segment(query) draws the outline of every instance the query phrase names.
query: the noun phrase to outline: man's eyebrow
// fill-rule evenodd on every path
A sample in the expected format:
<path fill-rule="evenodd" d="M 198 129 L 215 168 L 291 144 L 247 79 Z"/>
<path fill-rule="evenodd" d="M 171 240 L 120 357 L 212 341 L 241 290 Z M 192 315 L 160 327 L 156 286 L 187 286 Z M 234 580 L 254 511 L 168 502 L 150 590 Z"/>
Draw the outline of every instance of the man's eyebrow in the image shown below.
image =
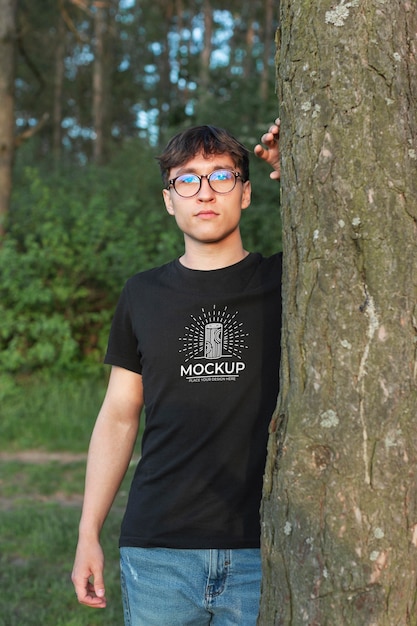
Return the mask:
<path fill-rule="evenodd" d="M 228 170 L 233 171 L 237 168 L 234 165 L 229 163 L 230 164 L 212 164 L 208 173 L 209 174 L 214 171 L 219 170 Z M 195 174 L 199 174 L 199 168 L 185 166 L 180 168 L 177 172 L 177 176 L 188 173 Z"/>

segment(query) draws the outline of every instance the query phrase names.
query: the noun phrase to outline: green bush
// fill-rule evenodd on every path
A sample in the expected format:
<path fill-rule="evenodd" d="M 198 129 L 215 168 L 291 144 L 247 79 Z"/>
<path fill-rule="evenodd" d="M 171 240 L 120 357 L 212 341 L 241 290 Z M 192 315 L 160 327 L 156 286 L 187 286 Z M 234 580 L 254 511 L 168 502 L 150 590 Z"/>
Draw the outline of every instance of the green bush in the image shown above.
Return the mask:
<path fill-rule="evenodd" d="M 89 366 L 93 368 L 102 360 L 113 310 L 123 284 L 127 277 L 154 264 L 162 263 L 179 253 L 181 241 L 172 222 L 163 208 L 157 167 L 154 163 L 153 184 L 149 182 L 150 176 L 139 176 L 140 164 L 130 165 L 131 176 L 127 176 L 124 163 L 133 161 L 125 153 L 123 161 L 102 169 L 89 168 L 58 175 L 41 173 L 37 168 L 26 168 L 16 186 L 7 234 L 0 249 L 0 313 L 2 321 L 0 332 L 0 366 L 3 371 L 15 373 L 30 372 L 41 369 L 66 372 Z M 127 151 L 136 153 L 146 159 L 138 146 Z M 146 167 L 150 168 L 148 155 Z"/>

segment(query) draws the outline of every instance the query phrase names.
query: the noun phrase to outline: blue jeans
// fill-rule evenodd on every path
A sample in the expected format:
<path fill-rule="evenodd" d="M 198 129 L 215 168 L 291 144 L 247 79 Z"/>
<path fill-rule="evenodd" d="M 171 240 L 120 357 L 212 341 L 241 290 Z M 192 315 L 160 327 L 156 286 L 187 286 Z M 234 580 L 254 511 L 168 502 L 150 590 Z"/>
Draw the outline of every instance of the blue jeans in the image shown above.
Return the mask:
<path fill-rule="evenodd" d="M 121 562 L 121 580 L 125 622 L 126 626 L 256 626 L 260 596 L 261 570 L 260 549 L 216 550 L 189 550 L 157 548 L 120 548 Z"/>

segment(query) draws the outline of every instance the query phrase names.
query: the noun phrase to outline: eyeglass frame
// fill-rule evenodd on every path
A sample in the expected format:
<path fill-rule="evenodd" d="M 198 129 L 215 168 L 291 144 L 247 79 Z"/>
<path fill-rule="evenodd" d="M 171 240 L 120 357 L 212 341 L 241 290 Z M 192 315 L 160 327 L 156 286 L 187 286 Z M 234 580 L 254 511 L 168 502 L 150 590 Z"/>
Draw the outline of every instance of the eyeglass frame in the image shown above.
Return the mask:
<path fill-rule="evenodd" d="M 200 192 L 202 185 L 202 181 L 204 178 L 208 180 L 207 181 L 211 190 L 215 193 L 222 195 L 229 193 L 235 189 L 238 178 L 242 179 L 242 183 L 246 182 L 243 177 L 241 173 L 234 170 L 231 170 L 227 168 L 217 168 L 210 173 L 206 175 L 200 175 L 193 172 L 188 173 L 195 176 L 199 179 L 199 187 L 196 192 L 189 196 L 184 196 L 178 192 L 175 187 L 175 183 L 178 178 L 187 174 L 186 172 L 181 174 L 174 178 L 169 180 L 166 189 L 168 190 L 172 187 L 177 194 L 183 198 L 192 198 Z M 220 171 L 227 171 L 233 174 L 235 178 L 233 187 L 230 190 L 221 192 L 213 189 L 210 183 L 210 178 L 214 173 Z"/>

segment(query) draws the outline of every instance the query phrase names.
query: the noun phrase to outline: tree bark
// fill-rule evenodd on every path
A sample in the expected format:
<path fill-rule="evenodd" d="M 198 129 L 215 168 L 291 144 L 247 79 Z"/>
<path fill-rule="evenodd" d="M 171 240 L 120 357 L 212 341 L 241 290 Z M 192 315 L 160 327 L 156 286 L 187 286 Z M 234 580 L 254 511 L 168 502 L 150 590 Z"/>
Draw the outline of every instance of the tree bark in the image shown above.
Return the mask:
<path fill-rule="evenodd" d="M 254 58 L 253 51 L 255 44 L 256 31 L 255 27 L 256 21 L 256 6 L 253 2 L 247 4 L 245 14 L 246 23 L 245 38 L 245 53 L 243 65 L 243 74 L 245 79 L 249 79 L 253 74 L 254 66 Z"/>
<path fill-rule="evenodd" d="M 66 27 L 64 18 L 61 7 L 57 20 L 57 35 L 58 39 L 57 43 L 55 61 L 55 74 L 54 89 L 53 112 L 53 151 L 55 163 L 59 162 L 61 156 L 62 140 L 62 109 L 63 93 L 64 73 L 65 45 Z"/>
<path fill-rule="evenodd" d="M 94 1 L 95 8 L 94 19 L 94 28 L 95 52 L 93 74 L 93 124 L 95 136 L 93 147 L 93 159 L 96 164 L 102 164 L 105 160 L 104 150 L 105 140 L 105 71 L 105 36 L 107 28 L 107 10 L 108 2 L 99 0 Z"/>
<path fill-rule="evenodd" d="M 274 4 L 274 0 L 265 0 L 264 5 L 264 12 L 263 39 L 264 43 L 263 62 L 263 66 L 260 78 L 260 98 L 263 103 L 267 101 L 270 88 L 270 63 L 273 41 L 272 37 L 273 33 Z"/>
<path fill-rule="evenodd" d="M 417 624 L 417 450 L 416 427 L 417 401 L 417 203 L 417 4 L 407 0 L 339 0 L 281 0 L 281 39 L 278 64 L 278 87 L 282 124 L 281 139 L 284 266 L 283 298 L 284 312 L 280 399 L 271 429 L 262 508 L 264 578 L 259 625 L 397 626 Z"/>
<path fill-rule="evenodd" d="M 172 102 L 174 98 L 173 94 L 175 90 L 171 82 L 171 65 L 169 36 L 175 9 L 173 0 L 166 1 L 164 0 L 158 0 L 157 2 L 163 22 L 162 48 L 161 53 L 158 57 L 157 63 L 159 74 L 158 98 L 159 120 L 159 134 L 162 141 L 170 127 L 170 119 L 172 111 Z"/>
<path fill-rule="evenodd" d="M 16 20 L 17 0 L 0 0 L 0 123 L 0 235 L 4 234 L 4 222 L 9 210 L 12 188 L 12 178 L 14 151 L 14 133 L 15 129 L 14 106 L 14 92 L 16 41 Z"/>
<path fill-rule="evenodd" d="M 204 20 L 203 47 L 201 53 L 200 87 L 203 99 L 210 85 L 210 63 L 212 51 L 213 23 L 213 12 L 210 0 L 203 0 L 203 16 Z"/>

